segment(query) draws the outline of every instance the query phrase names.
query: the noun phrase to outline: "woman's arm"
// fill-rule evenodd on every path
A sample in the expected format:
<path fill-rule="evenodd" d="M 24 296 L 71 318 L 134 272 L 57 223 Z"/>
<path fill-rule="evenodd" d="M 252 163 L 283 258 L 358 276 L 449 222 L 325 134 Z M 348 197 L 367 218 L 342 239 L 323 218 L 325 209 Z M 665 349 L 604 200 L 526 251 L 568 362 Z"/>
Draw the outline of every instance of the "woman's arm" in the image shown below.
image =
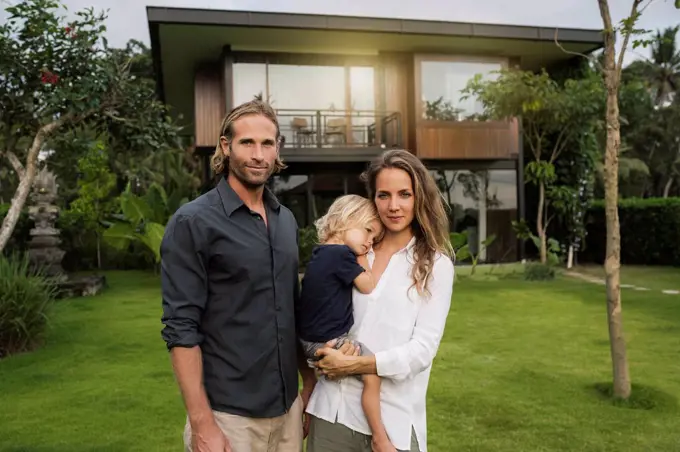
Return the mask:
<path fill-rule="evenodd" d="M 341 377 L 356 374 L 376 374 L 383 377 L 401 380 L 417 374 L 430 366 L 437 352 L 441 339 L 450 307 L 454 276 L 454 269 L 453 264 L 448 258 L 442 257 L 436 261 L 433 271 L 433 276 L 430 288 L 431 297 L 421 304 L 415 324 L 413 333 L 410 340 L 404 344 L 377 353 L 373 356 L 348 356 L 339 351 L 326 348 L 319 352 L 324 358 L 317 363 L 319 367 L 325 375 L 331 378 Z"/>

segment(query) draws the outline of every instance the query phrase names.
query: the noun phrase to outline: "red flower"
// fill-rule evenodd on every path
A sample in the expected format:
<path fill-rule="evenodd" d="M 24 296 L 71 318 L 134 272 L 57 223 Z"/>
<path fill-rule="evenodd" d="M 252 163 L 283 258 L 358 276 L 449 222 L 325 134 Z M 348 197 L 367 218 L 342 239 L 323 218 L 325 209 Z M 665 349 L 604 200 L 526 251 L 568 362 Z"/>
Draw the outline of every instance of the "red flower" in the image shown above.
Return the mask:
<path fill-rule="evenodd" d="M 71 27 L 68 26 L 64 28 L 64 30 L 67 34 L 71 33 L 71 29 L 72 31 Z"/>
<path fill-rule="evenodd" d="M 56 84 L 59 80 L 59 76 L 51 72 L 52 71 L 43 70 L 41 76 L 41 82 L 44 84 Z"/>

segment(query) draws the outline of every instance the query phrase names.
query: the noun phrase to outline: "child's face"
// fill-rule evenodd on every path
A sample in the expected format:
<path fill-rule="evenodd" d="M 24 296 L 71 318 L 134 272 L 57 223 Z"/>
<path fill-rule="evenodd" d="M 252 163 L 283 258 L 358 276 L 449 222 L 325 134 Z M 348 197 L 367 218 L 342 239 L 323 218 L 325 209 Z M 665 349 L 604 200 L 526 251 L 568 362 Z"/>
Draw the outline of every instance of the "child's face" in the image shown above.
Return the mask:
<path fill-rule="evenodd" d="M 375 238 L 379 235 L 381 226 L 380 221 L 375 220 L 364 227 L 360 227 L 356 226 L 344 232 L 343 237 L 343 242 L 352 249 L 353 252 L 358 255 L 363 255 L 367 253 L 371 247 Z"/>

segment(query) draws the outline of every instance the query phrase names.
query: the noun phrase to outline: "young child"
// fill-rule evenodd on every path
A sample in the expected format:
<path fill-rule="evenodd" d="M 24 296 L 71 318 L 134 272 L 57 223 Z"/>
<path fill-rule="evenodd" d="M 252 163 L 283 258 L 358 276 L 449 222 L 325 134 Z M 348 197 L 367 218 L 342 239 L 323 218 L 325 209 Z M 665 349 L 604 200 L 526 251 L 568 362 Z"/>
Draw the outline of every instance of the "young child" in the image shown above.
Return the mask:
<path fill-rule="evenodd" d="M 349 337 L 349 331 L 353 324 L 352 292 L 353 286 L 362 293 L 370 293 L 375 287 L 375 282 L 369 267 L 366 255 L 375 239 L 382 233 L 382 225 L 372 201 L 357 195 L 345 195 L 336 199 L 326 214 L 315 222 L 319 243 L 314 249 L 303 278 L 301 296 L 296 315 L 299 337 L 310 366 L 314 367 L 314 362 L 319 359 L 314 353 L 325 346 L 328 341 L 335 340 L 334 348 L 339 348 L 348 341 L 359 346 L 363 355 L 371 354 L 367 348 Z M 381 420 L 380 403 L 380 378 L 376 375 L 363 375 L 362 406 L 372 432 L 374 443 L 383 443 L 389 440 Z"/>

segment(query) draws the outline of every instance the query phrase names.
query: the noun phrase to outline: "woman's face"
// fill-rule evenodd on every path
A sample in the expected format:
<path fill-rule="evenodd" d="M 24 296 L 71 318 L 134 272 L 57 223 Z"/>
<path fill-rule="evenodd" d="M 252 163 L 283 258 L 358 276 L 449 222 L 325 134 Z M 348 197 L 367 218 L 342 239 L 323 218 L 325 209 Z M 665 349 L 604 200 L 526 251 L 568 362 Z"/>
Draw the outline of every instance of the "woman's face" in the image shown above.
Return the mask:
<path fill-rule="evenodd" d="M 388 168 L 380 171 L 377 176 L 376 181 L 375 202 L 381 220 L 388 231 L 395 233 L 400 232 L 410 227 L 414 217 L 415 200 L 413 186 L 411 179 L 408 173 L 402 169 Z"/>

